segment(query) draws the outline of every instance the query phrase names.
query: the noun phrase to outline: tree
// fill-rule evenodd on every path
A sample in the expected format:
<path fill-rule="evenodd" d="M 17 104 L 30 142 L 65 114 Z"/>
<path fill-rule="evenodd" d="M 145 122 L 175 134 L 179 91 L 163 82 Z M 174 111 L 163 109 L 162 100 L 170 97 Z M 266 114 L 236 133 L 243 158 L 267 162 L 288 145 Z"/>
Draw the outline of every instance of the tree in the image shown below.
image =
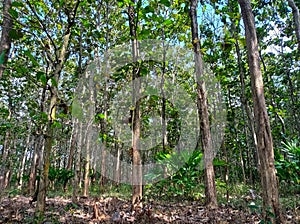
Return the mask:
<path fill-rule="evenodd" d="M 204 152 L 204 165 L 206 204 L 208 206 L 212 208 L 217 207 L 217 202 L 215 180 L 215 176 L 213 164 L 213 151 L 211 135 L 210 131 L 210 127 L 208 107 L 207 100 L 207 93 L 204 78 L 204 68 L 201 50 L 200 45 L 200 41 L 198 31 L 197 12 L 198 4 L 198 0 L 190 0 L 190 13 L 192 36 L 192 41 L 194 52 L 195 68 L 196 72 L 197 90 L 197 100 L 198 112 L 200 124 L 200 135 L 202 148 Z"/>
<path fill-rule="evenodd" d="M 68 47 L 70 39 L 71 34 L 71 30 L 75 22 L 76 15 L 77 11 L 80 1 L 78 1 L 71 6 L 67 5 L 65 7 L 65 11 L 67 18 L 67 22 L 64 33 L 62 39 L 62 43 L 60 49 L 55 45 L 46 28 L 36 12 L 33 6 L 28 3 L 31 9 L 37 18 L 41 26 L 48 35 L 49 40 L 53 45 L 52 47 L 58 51 L 55 54 L 55 61 L 52 65 L 53 69 L 51 76 L 52 76 L 52 86 L 49 85 L 50 95 L 50 101 L 48 111 L 48 121 L 44 135 L 45 139 L 44 145 L 43 168 L 40 178 L 37 197 L 36 214 L 34 215 L 38 218 L 44 215 L 47 190 L 49 180 L 48 180 L 50 164 L 50 157 L 52 148 L 52 144 L 54 139 L 54 123 L 56 120 L 56 115 L 57 105 L 59 101 L 58 90 L 58 85 L 60 78 L 61 73 L 66 59 L 68 55 Z"/>
<path fill-rule="evenodd" d="M 245 26 L 246 43 L 247 47 L 249 68 L 251 77 L 251 86 L 254 108 L 258 153 L 260 164 L 261 183 L 263 194 L 263 217 L 265 221 L 270 221 L 278 223 L 284 223 L 283 220 L 280 209 L 278 187 L 277 182 L 276 171 L 274 163 L 274 158 L 273 143 L 269 119 L 266 108 L 263 81 L 260 65 L 258 46 L 255 23 L 250 2 L 249 0 L 239 0 L 243 19 Z M 267 213 L 272 212 L 275 216 L 275 220 Z"/>
<path fill-rule="evenodd" d="M 10 33 L 13 27 L 13 19 L 10 13 L 10 12 L 12 9 L 12 1 L 10 0 L 4 0 L 3 3 L 3 15 L 2 30 L 0 44 L 0 78 L 2 77 L 8 58 L 11 46 L 11 42 L 12 42 L 10 35 Z"/>
<path fill-rule="evenodd" d="M 135 9 L 136 4 L 138 10 L 141 5 L 141 1 L 135 2 L 137 1 L 133 0 L 131 5 L 128 6 L 128 16 L 129 20 L 130 36 L 132 44 L 132 55 L 134 64 L 132 74 L 133 92 L 132 98 L 133 108 L 134 106 L 132 117 L 132 178 L 133 189 L 132 196 L 132 205 L 140 205 L 142 198 L 142 167 L 140 151 L 140 146 L 141 124 L 141 113 L 140 104 L 141 88 L 140 69 L 137 64 L 139 55 L 137 32 L 138 17 L 136 16 L 138 13 Z"/>

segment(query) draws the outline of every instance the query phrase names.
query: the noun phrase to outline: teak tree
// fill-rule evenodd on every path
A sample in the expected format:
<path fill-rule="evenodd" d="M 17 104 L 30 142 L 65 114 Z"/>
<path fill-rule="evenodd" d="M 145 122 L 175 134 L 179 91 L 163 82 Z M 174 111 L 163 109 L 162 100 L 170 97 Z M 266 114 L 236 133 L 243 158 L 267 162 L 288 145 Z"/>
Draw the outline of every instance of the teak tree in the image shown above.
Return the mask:
<path fill-rule="evenodd" d="M 194 53 L 195 67 L 197 87 L 197 102 L 198 110 L 200 125 L 200 133 L 201 143 L 202 149 L 204 153 L 204 165 L 205 185 L 206 205 L 212 208 L 217 207 L 216 189 L 215 182 L 215 174 L 213 164 L 213 152 L 211 135 L 209 117 L 207 97 L 207 92 L 205 84 L 204 75 L 204 68 L 202 55 L 200 45 L 200 41 L 198 31 L 197 12 L 198 4 L 198 0 L 190 0 L 190 13 L 192 36 L 192 41 Z"/>
<path fill-rule="evenodd" d="M 133 0 L 131 4 L 128 7 L 128 14 L 129 22 L 130 34 L 132 45 L 132 55 L 134 64 L 132 74 L 132 100 L 133 106 L 132 131 L 132 186 L 133 190 L 132 195 L 132 199 L 133 209 L 135 205 L 140 205 L 142 197 L 142 165 L 140 152 L 141 118 L 140 102 L 141 88 L 140 69 L 137 64 L 139 55 L 138 41 L 137 36 L 138 13 L 135 12 L 135 6 L 141 4 L 141 1 L 135 2 L 137 1 Z"/>
<path fill-rule="evenodd" d="M 10 11 L 12 7 L 12 1 L 10 0 L 4 0 L 3 3 L 3 16 L 2 29 L 0 45 L 0 78 L 2 77 L 8 58 L 12 40 L 11 41 L 10 32 L 13 27 L 13 19 L 10 13 Z"/>
<path fill-rule="evenodd" d="M 43 169 L 41 173 L 40 178 L 38 189 L 37 199 L 36 212 L 35 216 L 38 218 L 43 216 L 45 210 L 47 189 L 49 180 L 48 180 L 50 164 L 50 159 L 53 141 L 54 129 L 53 123 L 55 122 L 56 118 L 56 113 L 58 101 L 58 85 L 63 67 L 68 55 L 68 47 L 70 39 L 71 34 L 71 30 L 74 25 L 77 11 L 80 1 L 77 1 L 70 10 L 66 8 L 65 12 L 67 13 L 67 22 L 66 27 L 63 38 L 62 44 L 55 56 L 55 60 L 56 60 L 53 64 L 53 72 L 52 76 L 54 80 L 53 85 L 49 85 L 50 95 L 50 100 L 48 112 L 48 121 L 46 129 L 44 134 L 45 140 L 44 142 Z M 39 21 L 41 26 L 47 34 L 48 33 L 42 21 L 39 17 L 32 5 L 29 5 L 32 10 Z M 54 45 L 53 48 L 58 49 L 56 45 Z M 50 35 L 48 35 L 50 39 Z M 54 43 L 53 41 L 50 42 Z"/>
<path fill-rule="evenodd" d="M 274 163 L 274 159 L 273 142 L 269 120 L 266 107 L 264 92 L 264 88 L 259 56 L 258 45 L 254 16 L 252 10 L 250 0 L 239 0 L 239 2 L 245 27 L 246 42 L 248 57 L 249 68 L 251 77 L 251 86 L 254 108 L 258 153 L 260 164 L 259 170 L 260 169 L 263 198 L 263 219 L 266 221 L 270 221 L 273 223 L 284 223 L 282 217 L 280 209 L 279 201 L 278 184 L 276 175 L 276 171 Z M 275 219 L 268 215 L 269 211 L 275 215 Z M 267 210 L 271 209 L 271 211 Z"/>

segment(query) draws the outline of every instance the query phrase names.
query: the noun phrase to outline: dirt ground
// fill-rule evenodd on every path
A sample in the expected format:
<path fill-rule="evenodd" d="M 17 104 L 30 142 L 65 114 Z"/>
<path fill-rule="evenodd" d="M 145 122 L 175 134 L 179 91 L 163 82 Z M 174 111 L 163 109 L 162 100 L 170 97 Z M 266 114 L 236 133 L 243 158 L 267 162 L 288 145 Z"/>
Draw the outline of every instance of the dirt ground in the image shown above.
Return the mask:
<path fill-rule="evenodd" d="M 122 200 L 115 197 L 103 198 L 81 198 L 78 203 L 73 204 L 70 199 L 59 197 L 47 198 L 46 216 L 43 223 L 47 224 L 60 223 L 86 223 L 90 224 L 103 223 L 204 223 L 221 224 L 244 223 L 260 223 L 259 215 L 254 212 L 248 211 L 240 211 L 230 207 L 221 206 L 217 209 L 210 210 L 194 202 L 189 202 L 172 204 L 164 203 L 144 203 L 143 208 L 137 208 L 133 210 L 129 201 Z M 16 196 L 9 198 L 4 198 L 0 199 L 0 223 L 34 223 L 33 219 L 35 208 L 35 202 L 31 204 L 31 197 Z M 290 214 L 288 211 L 285 215 L 288 223 L 300 223 L 299 211 L 297 214 Z"/>

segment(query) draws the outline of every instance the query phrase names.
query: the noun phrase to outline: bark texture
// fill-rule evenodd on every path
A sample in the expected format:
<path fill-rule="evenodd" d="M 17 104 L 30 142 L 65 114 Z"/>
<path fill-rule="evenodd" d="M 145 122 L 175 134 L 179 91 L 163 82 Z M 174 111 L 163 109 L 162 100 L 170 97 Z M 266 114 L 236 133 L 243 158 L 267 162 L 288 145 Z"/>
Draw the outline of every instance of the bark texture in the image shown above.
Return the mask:
<path fill-rule="evenodd" d="M 196 71 L 197 91 L 198 110 L 200 125 L 200 131 L 201 143 L 204 154 L 205 191 L 206 197 L 206 205 L 211 208 L 217 207 L 217 202 L 215 180 L 215 174 L 213 164 L 213 152 L 211 135 L 210 128 L 208 107 L 207 100 L 207 93 L 204 78 L 204 69 L 203 62 L 200 45 L 198 30 L 197 14 L 198 2 L 197 0 L 190 0 L 190 13 L 192 36 L 192 41 L 194 52 L 195 67 Z"/>
<path fill-rule="evenodd" d="M 141 87 L 140 74 L 140 70 L 137 64 L 135 64 L 133 70 L 132 78 L 133 82 L 133 88 L 132 102 L 134 107 L 133 111 L 132 128 L 132 186 L 133 190 L 132 195 L 132 200 L 133 208 L 136 206 L 141 206 L 142 194 L 142 167 L 140 151 L 140 144 L 141 118 L 140 103 Z M 134 63 L 136 63 L 139 56 L 138 44 L 137 35 L 137 23 L 138 19 L 136 16 L 135 8 L 134 7 L 136 4 L 135 0 L 132 0 L 133 5 L 128 7 L 128 12 L 130 31 L 130 35 L 132 43 L 132 54 Z"/>
<path fill-rule="evenodd" d="M 276 171 L 274 163 L 274 158 L 273 143 L 269 119 L 266 108 L 262 75 L 260 64 L 258 46 L 255 23 L 250 2 L 250 0 L 239 0 L 243 19 L 245 25 L 248 60 L 251 78 L 251 85 L 254 108 L 258 153 L 260 164 L 261 181 L 263 194 L 263 219 L 267 222 L 269 221 L 273 223 L 285 223 L 281 214 L 279 203 L 278 182 L 277 183 Z M 268 216 L 269 211 L 274 214 L 275 218 Z"/>
<path fill-rule="evenodd" d="M 8 60 L 9 53 L 11 46 L 12 41 L 10 36 L 9 34 L 13 27 L 13 20 L 9 12 L 12 6 L 12 1 L 10 0 L 4 0 L 3 3 L 3 14 L 2 31 L 0 45 L 0 56 L 1 60 L 3 60 L 1 64 L 0 62 L 0 80 L 2 76 L 6 66 L 6 64 Z"/>

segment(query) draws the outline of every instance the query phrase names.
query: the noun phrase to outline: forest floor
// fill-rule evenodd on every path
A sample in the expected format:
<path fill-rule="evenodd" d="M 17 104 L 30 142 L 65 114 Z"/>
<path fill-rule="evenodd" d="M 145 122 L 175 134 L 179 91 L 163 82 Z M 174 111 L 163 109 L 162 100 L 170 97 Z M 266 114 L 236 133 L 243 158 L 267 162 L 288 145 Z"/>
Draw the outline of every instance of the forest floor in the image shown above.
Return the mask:
<path fill-rule="evenodd" d="M 235 209 L 227 206 L 221 206 L 217 209 L 210 210 L 195 202 L 174 203 L 160 202 L 144 203 L 144 208 L 131 212 L 130 202 L 116 197 L 98 198 L 80 198 L 79 202 L 75 204 L 69 199 L 61 197 L 47 198 L 45 221 L 43 223 L 47 224 L 62 223 L 86 223 L 90 224 L 103 223 L 213 223 L 217 224 L 246 223 L 260 223 L 259 213 L 255 212 Z M 0 199 L 0 223 L 34 223 L 33 219 L 36 202 L 30 203 L 32 197 L 17 196 Z M 300 223 L 300 212 L 299 209 L 295 212 L 287 212 L 285 215 L 288 223 Z"/>

